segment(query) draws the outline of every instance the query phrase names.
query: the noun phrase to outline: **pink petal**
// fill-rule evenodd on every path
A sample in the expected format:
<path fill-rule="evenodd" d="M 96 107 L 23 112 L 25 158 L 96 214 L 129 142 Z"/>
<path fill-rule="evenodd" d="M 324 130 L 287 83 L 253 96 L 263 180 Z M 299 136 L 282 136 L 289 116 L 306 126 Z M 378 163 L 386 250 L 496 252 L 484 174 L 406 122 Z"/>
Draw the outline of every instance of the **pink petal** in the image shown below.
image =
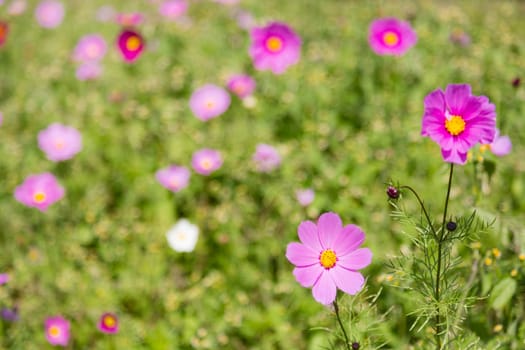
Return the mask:
<path fill-rule="evenodd" d="M 323 273 L 324 269 L 320 264 L 315 264 L 310 266 L 304 267 L 297 267 L 292 271 L 297 281 L 304 287 L 312 287 L 316 282 L 321 274 Z"/>
<path fill-rule="evenodd" d="M 365 235 L 361 228 L 355 225 L 351 224 L 345 226 L 341 232 L 336 238 L 333 243 L 333 248 L 336 253 L 338 257 L 343 256 L 353 251 L 359 247 L 363 242 L 365 238 Z"/>
<path fill-rule="evenodd" d="M 499 156 L 504 156 L 510 153 L 512 149 L 512 143 L 509 137 L 507 136 L 501 136 L 496 138 L 494 142 L 490 145 L 490 149 L 494 155 Z"/>
<path fill-rule="evenodd" d="M 340 218 L 337 214 L 330 212 L 322 214 L 319 218 L 317 225 L 319 234 L 319 238 L 324 249 L 331 248 L 333 243 L 336 238 L 341 232 L 343 227 L 342 222 Z"/>
<path fill-rule="evenodd" d="M 425 111 L 428 110 L 436 110 L 442 113 L 445 111 L 446 107 L 445 101 L 445 97 L 443 91 L 440 89 L 438 89 L 433 91 L 426 96 L 424 100 L 424 105 Z"/>
<path fill-rule="evenodd" d="M 364 278 L 361 273 L 353 271 L 348 270 L 337 266 L 332 269 L 328 272 L 332 275 L 331 276 L 335 282 L 336 286 L 344 292 L 353 295 L 357 294 L 363 287 L 365 282 Z M 326 275 L 329 273 L 325 273 Z"/>
<path fill-rule="evenodd" d="M 301 242 L 306 246 L 320 253 L 323 249 L 320 242 L 319 237 L 317 226 L 311 221 L 302 221 L 298 228 L 298 235 Z"/>
<path fill-rule="evenodd" d="M 450 114 L 455 115 L 461 115 L 465 108 L 468 102 L 471 95 L 471 87 L 467 84 L 451 84 L 447 86 L 445 93 L 445 98 L 449 108 Z"/>
<path fill-rule="evenodd" d="M 315 264 L 319 264 L 319 254 L 301 243 L 293 242 L 288 244 L 286 254 L 287 259 L 293 264 L 299 267 L 309 266 Z"/>
<path fill-rule="evenodd" d="M 330 304 L 335 300 L 337 291 L 336 285 L 332 279 L 329 272 L 323 271 L 319 278 L 313 287 L 312 292 L 314 299 L 320 303 L 325 305 Z"/>
<path fill-rule="evenodd" d="M 352 270 L 356 270 L 363 269 L 371 263 L 372 259 L 372 252 L 367 248 L 360 248 L 344 256 L 338 256 L 338 260 L 337 264 L 347 269 Z"/>

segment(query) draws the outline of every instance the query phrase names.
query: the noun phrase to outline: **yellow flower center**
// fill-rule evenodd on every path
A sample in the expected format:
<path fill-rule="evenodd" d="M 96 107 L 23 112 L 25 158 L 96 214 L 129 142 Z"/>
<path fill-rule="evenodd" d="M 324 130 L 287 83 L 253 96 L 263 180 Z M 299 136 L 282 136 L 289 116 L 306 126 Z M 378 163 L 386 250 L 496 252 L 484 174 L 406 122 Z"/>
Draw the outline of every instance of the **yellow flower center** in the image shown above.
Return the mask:
<path fill-rule="evenodd" d="M 187 240 L 187 236 L 186 232 L 179 232 L 176 236 L 177 240 L 182 241 L 183 241 Z"/>
<path fill-rule="evenodd" d="M 383 41 L 385 45 L 389 46 L 393 46 L 397 45 L 399 41 L 399 37 L 396 33 L 391 31 L 388 31 L 383 34 Z"/>
<path fill-rule="evenodd" d="M 33 194 L 33 200 L 37 203 L 41 203 L 45 201 L 46 199 L 46 194 L 43 192 L 39 191 Z"/>
<path fill-rule="evenodd" d="M 208 109 L 212 109 L 215 105 L 216 104 L 212 101 L 207 101 L 205 104 L 206 108 Z"/>
<path fill-rule="evenodd" d="M 320 262 L 320 263 L 325 269 L 329 269 L 335 266 L 337 259 L 337 257 L 334 251 L 330 249 L 325 249 L 321 254 L 319 258 Z"/>
<path fill-rule="evenodd" d="M 107 315 L 103 318 L 103 322 L 106 327 L 111 328 L 115 327 L 116 323 L 116 319 L 114 317 L 110 315 Z"/>
<path fill-rule="evenodd" d="M 205 169 L 205 170 L 209 170 L 212 166 L 212 161 L 211 163 L 210 159 L 205 159 L 201 161 L 201 167 Z"/>
<path fill-rule="evenodd" d="M 94 43 L 91 43 L 87 48 L 86 52 L 89 58 L 96 58 L 100 53 L 100 49 L 98 45 Z"/>
<path fill-rule="evenodd" d="M 241 82 L 237 82 L 233 87 L 233 91 L 238 94 L 243 94 L 245 92 L 246 88 L 245 84 Z"/>
<path fill-rule="evenodd" d="M 55 148 L 59 150 L 63 149 L 65 145 L 64 141 L 60 139 L 59 139 L 55 141 Z"/>
<path fill-rule="evenodd" d="M 269 51 L 273 53 L 278 52 L 282 49 L 283 45 L 283 44 L 282 40 L 278 37 L 274 36 L 270 36 L 266 41 L 266 46 Z"/>
<path fill-rule="evenodd" d="M 174 188 L 178 187 L 180 184 L 179 180 L 177 179 L 179 178 L 174 177 L 169 180 L 169 182 L 170 186 Z"/>
<path fill-rule="evenodd" d="M 466 124 L 462 117 L 453 115 L 448 119 L 446 120 L 445 125 L 445 126 L 447 130 L 451 135 L 456 136 L 462 133 L 465 129 Z"/>
<path fill-rule="evenodd" d="M 54 338 L 59 337 L 61 335 L 61 331 L 59 327 L 55 326 L 51 326 L 48 330 L 49 335 Z"/>
<path fill-rule="evenodd" d="M 139 47 L 141 43 L 141 40 L 136 36 L 130 36 L 126 41 L 126 48 L 131 51 L 136 51 Z"/>

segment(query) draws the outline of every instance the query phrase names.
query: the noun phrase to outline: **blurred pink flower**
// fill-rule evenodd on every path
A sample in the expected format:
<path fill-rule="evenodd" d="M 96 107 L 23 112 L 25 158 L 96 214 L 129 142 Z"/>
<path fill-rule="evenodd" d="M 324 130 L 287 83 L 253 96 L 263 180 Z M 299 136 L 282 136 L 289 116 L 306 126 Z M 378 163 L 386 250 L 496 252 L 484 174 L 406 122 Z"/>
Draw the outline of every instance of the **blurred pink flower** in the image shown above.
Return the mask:
<path fill-rule="evenodd" d="M 3 123 L 3 114 L 4 113 L 0 112 L 0 127 Z"/>
<path fill-rule="evenodd" d="M 193 92 L 189 102 L 190 108 L 195 116 L 199 119 L 203 121 L 218 117 L 226 111 L 230 105 L 231 101 L 230 96 L 224 88 L 211 84 L 206 84 Z"/>
<path fill-rule="evenodd" d="M 185 0 L 164 0 L 159 6 L 159 13 L 163 16 L 170 20 L 176 20 L 187 13 L 188 5 Z"/>
<path fill-rule="evenodd" d="M 79 152 L 82 150 L 82 137 L 79 131 L 72 127 L 60 124 L 61 123 L 53 123 L 44 130 L 40 131 L 38 135 L 38 141 L 39 147 L 46 155 L 49 160 L 56 162 L 70 159 Z"/>
<path fill-rule="evenodd" d="M 131 12 L 133 13 L 123 13 L 117 14 L 115 18 L 118 24 L 125 27 L 134 27 L 139 25 L 143 22 L 144 18 L 144 17 L 141 13 L 135 12 Z"/>
<path fill-rule="evenodd" d="M 255 153 L 252 158 L 256 165 L 256 169 L 260 172 L 270 172 L 280 166 L 281 162 L 281 157 L 277 150 L 273 147 L 269 145 L 265 144 L 258 144 Z"/>
<path fill-rule="evenodd" d="M 212 0 L 214 1 L 221 4 L 226 5 L 233 5 L 239 3 L 240 0 Z"/>
<path fill-rule="evenodd" d="M 168 167 L 158 170 L 155 175 L 160 184 L 166 188 L 174 192 L 177 192 L 187 187 L 189 182 L 190 176 L 190 171 L 186 167 L 180 166 L 172 165 Z"/>
<path fill-rule="evenodd" d="M 67 346 L 69 342 L 70 334 L 70 322 L 59 315 L 55 317 L 50 317 L 45 320 L 45 328 L 46 338 L 48 342 L 52 345 Z"/>
<path fill-rule="evenodd" d="M 301 39 L 288 25 L 278 22 L 274 22 L 264 27 L 254 27 L 251 31 L 251 44 L 249 49 L 249 53 L 257 70 L 270 70 L 275 74 L 281 74 L 285 72 L 288 67 L 299 62 L 301 51 Z"/>
<path fill-rule="evenodd" d="M 80 62 L 89 62 L 100 61 L 105 55 L 107 50 L 107 46 L 106 42 L 102 36 L 97 34 L 89 34 L 82 37 L 77 44 L 74 50 L 73 59 Z"/>
<path fill-rule="evenodd" d="M 396 18 L 388 17 L 374 20 L 369 27 L 369 33 L 368 40 L 371 47 L 374 52 L 379 55 L 394 55 L 399 56 L 404 54 L 417 43 L 417 35 L 408 22 L 403 21 Z"/>
<path fill-rule="evenodd" d="M 10 279 L 10 277 L 8 273 L 0 273 L 0 285 L 6 284 Z"/>
<path fill-rule="evenodd" d="M 496 132 L 496 119 L 495 106 L 484 96 L 476 96 L 471 94 L 471 87 L 467 84 L 449 84 L 444 92 L 440 89 L 434 90 L 424 98 L 424 113 L 422 121 L 422 136 L 427 136 L 440 145 L 444 161 L 459 164 L 465 164 L 468 150 L 478 143 L 492 143 Z"/>
<path fill-rule="evenodd" d="M 7 13 L 12 16 L 16 16 L 20 15 L 25 12 L 27 8 L 27 4 L 26 0 L 15 0 L 10 3 L 10 4 L 8 8 Z"/>
<path fill-rule="evenodd" d="M 116 12 L 114 8 L 110 5 L 104 5 L 100 7 L 99 7 L 96 13 L 96 18 L 98 21 L 105 22 L 113 21 L 115 19 L 116 21 Z"/>
<path fill-rule="evenodd" d="M 254 91 L 256 86 L 256 82 L 251 76 L 244 74 L 235 75 L 230 77 L 227 84 L 228 89 L 238 96 L 241 99 L 246 97 L 252 95 Z"/>
<path fill-rule="evenodd" d="M 315 194 L 313 190 L 309 188 L 307 189 L 297 190 L 296 193 L 296 198 L 300 205 L 305 207 L 311 204 L 315 198 Z"/>
<path fill-rule="evenodd" d="M 81 81 L 91 80 L 95 80 L 96 79 L 101 75 L 103 70 L 101 65 L 97 62 L 85 62 L 87 63 L 83 63 L 77 67 L 76 74 L 76 78 Z"/>
<path fill-rule="evenodd" d="M 100 318 L 99 323 L 98 321 L 97 327 L 101 332 L 109 334 L 114 334 L 118 332 L 118 319 L 116 315 L 111 313 L 104 313 Z"/>
<path fill-rule="evenodd" d="M 36 208 L 43 212 L 45 212 L 49 206 L 61 199 L 65 193 L 64 189 L 58 183 L 55 177 L 50 173 L 42 173 L 28 176 L 20 186 L 16 187 L 14 194 L 16 200 L 27 206 Z"/>
<path fill-rule="evenodd" d="M 490 150 L 493 154 L 499 157 L 504 156 L 510 153 L 512 149 L 512 143 L 509 137 L 510 136 L 503 135 L 505 136 L 500 136 L 500 132 L 498 128 L 496 130 L 493 142 L 489 144 L 486 144 Z"/>
<path fill-rule="evenodd" d="M 118 36 L 117 44 L 122 57 L 125 61 L 129 63 L 133 62 L 138 59 L 143 51 L 144 47 L 144 40 L 142 36 L 137 32 L 133 30 L 129 29 L 124 29 Z"/>
<path fill-rule="evenodd" d="M 63 4 L 61 2 L 54 0 L 44 0 L 40 2 L 35 11 L 35 16 L 38 22 L 42 27 L 47 28 L 54 28 L 60 25 L 64 17 L 65 12 Z"/>
<path fill-rule="evenodd" d="M 340 217 L 334 213 L 324 213 L 319 218 L 317 224 L 311 221 L 303 221 L 298 228 L 298 233 L 301 243 L 293 242 L 287 245 L 286 258 L 296 266 L 293 273 L 297 281 L 304 287 L 312 287 L 312 293 L 315 300 L 322 304 L 330 304 L 336 300 L 337 288 L 348 294 L 355 295 L 363 288 L 365 281 L 359 270 L 364 268 L 370 264 L 372 259 L 372 252 L 367 248 L 359 248 L 365 238 L 364 232 L 357 225 L 347 225 L 343 227 Z"/>
<path fill-rule="evenodd" d="M 252 14 L 250 12 L 242 10 L 240 10 L 236 13 L 235 17 L 240 28 L 244 29 L 245 30 L 249 30 L 256 25 L 256 21 Z"/>
<path fill-rule="evenodd" d="M 0 21 L 0 48 L 5 44 L 9 31 L 9 26 L 7 22 Z"/>
<path fill-rule="evenodd" d="M 201 149 L 193 154 L 192 161 L 192 166 L 195 171 L 200 174 L 205 176 L 209 175 L 221 167 L 223 162 L 221 154 L 217 150 L 209 149 Z"/>

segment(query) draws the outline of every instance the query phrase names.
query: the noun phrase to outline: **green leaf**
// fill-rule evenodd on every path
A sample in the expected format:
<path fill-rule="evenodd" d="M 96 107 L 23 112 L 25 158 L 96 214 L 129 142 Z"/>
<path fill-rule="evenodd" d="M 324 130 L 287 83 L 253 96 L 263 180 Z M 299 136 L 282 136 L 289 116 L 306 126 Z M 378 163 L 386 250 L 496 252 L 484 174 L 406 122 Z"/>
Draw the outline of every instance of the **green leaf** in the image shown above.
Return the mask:
<path fill-rule="evenodd" d="M 515 293 L 517 288 L 517 284 L 515 280 L 511 278 L 505 278 L 496 285 L 493 290 L 490 296 L 489 301 L 491 307 L 497 310 L 500 310 L 508 304 Z"/>

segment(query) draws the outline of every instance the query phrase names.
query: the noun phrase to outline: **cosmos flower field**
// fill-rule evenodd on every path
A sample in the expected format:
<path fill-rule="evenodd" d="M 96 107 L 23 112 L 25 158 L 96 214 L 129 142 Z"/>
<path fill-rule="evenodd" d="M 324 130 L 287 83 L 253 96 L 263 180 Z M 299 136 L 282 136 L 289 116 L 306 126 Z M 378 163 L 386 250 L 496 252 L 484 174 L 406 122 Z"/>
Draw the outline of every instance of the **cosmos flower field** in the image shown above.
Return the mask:
<path fill-rule="evenodd" d="M 0 0 L 0 349 L 315 349 L 525 349 L 525 108 L 525 3 L 518 1 L 479 2 L 294 0 L 89 0 Z"/>

